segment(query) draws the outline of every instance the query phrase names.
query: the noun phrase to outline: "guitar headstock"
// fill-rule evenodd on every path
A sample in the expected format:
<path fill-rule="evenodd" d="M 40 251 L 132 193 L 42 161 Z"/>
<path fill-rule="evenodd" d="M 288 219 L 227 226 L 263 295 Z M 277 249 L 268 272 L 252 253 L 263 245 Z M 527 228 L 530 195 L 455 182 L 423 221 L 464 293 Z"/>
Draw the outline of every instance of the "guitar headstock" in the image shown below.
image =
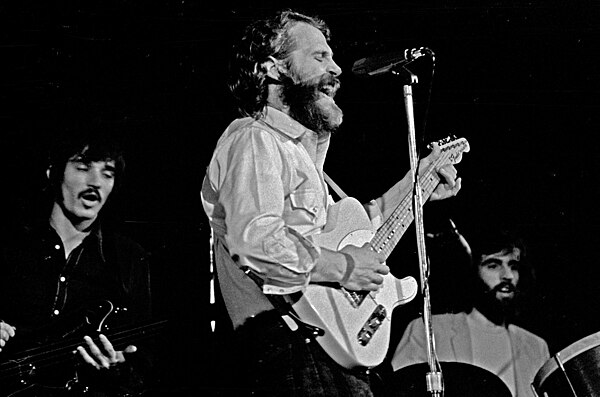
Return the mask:
<path fill-rule="evenodd" d="M 470 151 L 470 147 L 468 141 L 464 138 L 457 138 L 454 136 L 450 136 L 434 143 L 429 144 L 428 147 L 429 149 L 433 149 L 434 145 L 439 146 L 442 158 L 444 158 L 454 165 L 460 162 L 462 158 L 462 153 Z"/>

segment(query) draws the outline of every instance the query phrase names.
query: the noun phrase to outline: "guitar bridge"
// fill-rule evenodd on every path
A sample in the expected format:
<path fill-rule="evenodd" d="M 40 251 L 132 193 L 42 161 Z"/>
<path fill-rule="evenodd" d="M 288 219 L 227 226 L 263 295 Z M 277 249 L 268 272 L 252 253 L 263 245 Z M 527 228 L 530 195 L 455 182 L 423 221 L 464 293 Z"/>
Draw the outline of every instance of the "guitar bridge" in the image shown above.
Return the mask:
<path fill-rule="evenodd" d="M 361 346 L 366 346 L 371 340 L 373 336 L 377 331 L 387 316 L 387 312 L 384 306 L 378 305 L 371 315 L 367 320 L 359 332 L 357 336 L 358 341 Z"/>
<path fill-rule="evenodd" d="M 343 289 L 346 297 L 349 301 L 351 305 L 355 308 L 359 307 L 366 298 L 368 296 L 369 292 L 365 291 L 349 291 L 345 289 Z"/>

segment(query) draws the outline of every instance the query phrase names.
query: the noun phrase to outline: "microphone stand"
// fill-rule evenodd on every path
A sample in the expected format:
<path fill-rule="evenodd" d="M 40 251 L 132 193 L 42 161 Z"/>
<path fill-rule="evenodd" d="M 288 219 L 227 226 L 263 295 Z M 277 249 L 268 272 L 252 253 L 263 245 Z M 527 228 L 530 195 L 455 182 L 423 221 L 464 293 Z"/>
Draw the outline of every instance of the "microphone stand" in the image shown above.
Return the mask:
<path fill-rule="evenodd" d="M 429 371 L 426 375 L 427 392 L 433 397 L 442 397 L 444 388 L 442 374 L 435 350 L 435 343 L 431 317 L 431 303 L 428 279 L 429 269 L 425 245 L 423 214 L 422 190 L 419 182 L 418 167 L 417 145 L 415 135 L 414 111 L 413 107 L 412 84 L 418 83 L 418 77 L 402 66 L 401 68 L 391 70 L 393 75 L 400 76 L 403 80 L 403 93 L 409 132 L 408 138 L 410 163 L 414 186 L 413 205 L 419 262 L 421 285 L 424 302 L 423 316 L 426 334 L 427 352 Z"/>

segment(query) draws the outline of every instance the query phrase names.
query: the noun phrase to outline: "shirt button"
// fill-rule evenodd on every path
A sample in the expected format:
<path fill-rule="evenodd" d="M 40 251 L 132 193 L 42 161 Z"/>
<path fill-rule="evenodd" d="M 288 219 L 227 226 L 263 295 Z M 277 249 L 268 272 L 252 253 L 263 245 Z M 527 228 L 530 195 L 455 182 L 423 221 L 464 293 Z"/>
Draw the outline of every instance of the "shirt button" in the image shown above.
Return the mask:
<path fill-rule="evenodd" d="M 60 279 L 61 282 L 65 282 L 66 278 L 63 276 L 61 276 Z"/>
<path fill-rule="evenodd" d="M 59 250 L 61 248 L 60 245 L 57 244 L 53 247 L 57 250 Z"/>
<path fill-rule="evenodd" d="M 61 312 L 58 310 L 54 310 L 53 314 L 54 312 L 54 315 L 57 315 Z"/>

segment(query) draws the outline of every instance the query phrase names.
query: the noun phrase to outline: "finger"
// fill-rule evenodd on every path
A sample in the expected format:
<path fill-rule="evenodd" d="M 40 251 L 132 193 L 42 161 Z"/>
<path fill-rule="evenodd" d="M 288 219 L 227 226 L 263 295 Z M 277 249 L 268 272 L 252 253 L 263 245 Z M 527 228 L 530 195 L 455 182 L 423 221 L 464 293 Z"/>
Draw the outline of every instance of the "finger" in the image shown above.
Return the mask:
<path fill-rule="evenodd" d="M 380 265 L 382 266 L 379 266 L 374 270 L 378 273 L 384 275 L 386 275 L 390 273 L 390 269 L 389 266 L 385 265 Z"/>
<path fill-rule="evenodd" d="M 2 322 L 0 322 L 0 333 L 5 333 L 10 337 L 14 337 L 16 328 L 9 325 L 9 324 Z"/>
<path fill-rule="evenodd" d="M 102 344 L 108 358 L 111 362 L 115 361 L 117 355 L 113 346 L 106 336 L 100 333 L 99 338 L 99 339 Z"/>
<path fill-rule="evenodd" d="M 91 365 L 97 369 L 101 369 L 101 366 L 92 358 L 84 347 L 80 346 L 78 346 L 76 350 L 85 362 Z"/>
<path fill-rule="evenodd" d="M 123 353 L 128 354 L 134 353 L 137 352 L 137 347 L 133 345 L 128 345 L 130 346 L 127 346 L 123 352 Z"/>
<path fill-rule="evenodd" d="M 453 194 L 455 195 L 459 192 L 462 187 L 462 178 L 457 178 L 456 181 L 455 185 L 453 189 Z"/>
<path fill-rule="evenodd" d="M 372 283 L 376 284 L 377 286 L 382 284 L 384 280 L 383 276 L 382 276 L 379 274 L 374 274 L 371 278 Z"/>
<path fill-rule="evenodd" d="M 110 364 L 108 358 L 102 353 L 100 349 L 93 341 L 89 336 L 85 336 L 84 339 L 86 342 L 88 346 L 89 350 L 97 361 L 99 362 L 102 367 L 109 368 Z"/>
<path fill-rule="evenodd" d="M 455 183 L 456 176 L 457 174 L 456 169 L 451 169 L 448 167 L 441 167 L 438 172 L 443 178 L 445 182 L 446 183 L 452 187 L 454 187 Z"/>

